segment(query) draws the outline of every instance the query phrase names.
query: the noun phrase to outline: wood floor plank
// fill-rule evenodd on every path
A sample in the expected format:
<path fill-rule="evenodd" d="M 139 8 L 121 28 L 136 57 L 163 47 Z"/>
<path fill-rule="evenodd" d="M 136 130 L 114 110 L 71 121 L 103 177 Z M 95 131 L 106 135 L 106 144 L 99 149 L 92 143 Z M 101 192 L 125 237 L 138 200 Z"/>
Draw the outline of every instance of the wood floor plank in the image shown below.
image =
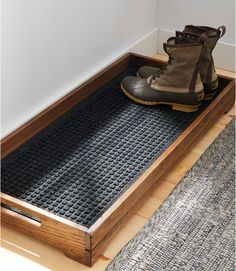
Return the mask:
<path fill-rule="evenodd" d="M 132 232 L 137 232 L 141 230 L 141 228 L 150 220 L 148 219 L 143 217 L 136 214 L 134 214 L 127 222 L 124 227 L 128 229 L 134 231 Z"/>
<path fill-rule="evenodd" d="M 121 231 L 118 232 L 118 233 L 106 249 L 103 254 L 106 257 L 113 259 L 116 255 L 122 248 L 122 247 L 130 241 L 135 235 L 135 234 L 139 231 L 135 232 L 124 227 Z"/>
<path fill-rule="evenodd" d="M 103 270 L 108 263 L 100 259 L 96 262 L 92 269 L 85 266 L 67 257 L 59 250 L 41 241 L 31 237 L 29 235 L 19 232 L 8 226 L 2 225 L 1 230 L 1 270 L 5 271 L 16 270 L 32 271 L 33 270 L 48 270 L 63 271 L 67 270 L 74 271 L 80 271 L 84 270 L 97 271 Z"/>
<path fill-rule="evenodd" d="M 216 67 L 216 71 L 217 73 L 222 75 L 228 77 L 236 78 L 236 73 L 231 71 L 221 69 L 217 68 Z M 166 61 L 168 60 L 168 56 L 165 54 L 166 55 L 159 54 L 157 54 L 153 57 L 157 59 L 157 60 Z"/>
<path fill-rule="evenodd" d="M 201 154 L 203 154 L 206 149 L 207 149 L 209 145 L 213 143 L 213 142 L 220 133 L 222 130 L 223 129 L 213 126 L 205 135 L 203 139 L 198 142 L 194 147 L 193 150 L 198 153 Z"/>
<path fill-rule="evenodd" d="M 123 227 L 122 229 L 117 235 L 109 244 L 107 248 L 104 252 L 99 258 L 104 260 L 104 261 L 113 259 L 115 256 L 124 245 L 124 242 L 127 243 L 136 235 L 149 220 L 148 219 L 143 217 L 136 214 L 129 219 Z"/>
<path fill-rule="evenodd" d="M 229 71 L 217 68 L 216 67 L 216 72 L 219 74 L 229 77 L 236 78 L 236 73 L 234 72 Z"/>
<path fill-rule="evenodd" d="M 175 187 L 177 185 L 171 182 L 169 182 L 165 180 L 163 181 L 161 181 L 153 192 L 151 196 L 154 197 L 162 202 L 166 199 L 173 190 Z"/>
<path fill-rule="evenodd" d="M 175 184 L 177 184 L 186 174 L 189 170 L 197 161 L 200 157 L 201 155 L 202 154 L 193 150 L 191 150 L 183 156 L 180 160 L 168 174 L 166 174 L 165 179 L 169 182 Z"/>
<path fill-rule="evenodd" d="M 167 181 L 172 183 L 175 184 L 179 183 L 180 180 L 184 177 L 188 170 L 188 168 L 183 166 L 179 164 L 177 164 L 166 176 L 165 174 L 165 178 Z"/>
<path fill-rule="evenodd" d="M 152 196 L 150 196 L 143 205 L 136 213 L 136 214 L 148 219 L 150 219 L 155 212 L 160 206 L 162 204 L 163 200 L 158 199 Z"/>

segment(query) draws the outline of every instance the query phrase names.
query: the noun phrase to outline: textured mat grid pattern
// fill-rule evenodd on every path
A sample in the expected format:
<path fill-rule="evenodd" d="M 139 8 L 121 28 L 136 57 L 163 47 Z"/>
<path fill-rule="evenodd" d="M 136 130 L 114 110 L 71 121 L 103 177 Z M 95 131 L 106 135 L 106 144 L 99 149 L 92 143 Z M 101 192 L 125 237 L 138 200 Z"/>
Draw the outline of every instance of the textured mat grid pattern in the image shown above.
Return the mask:
<path fill-rule="evenodd" d="M 161 155 L 201 112 L 209 103 L 204 104 L 197 113 L 187 113 L 172 111 L 168 106 L 148 107 L 137 105 L 126 98 L 120 90 L 119 83 L 124 76 L 137 73 L 135 68 L 129 68 L 94 94 L 84 102 L 47 129 L 42 132 L 18 151 L 3 160 L 2 165 L 2 191 L 25 201 L 87 227 L 91 226 L 114 202 L 143 172 L 157 157 Z"/>

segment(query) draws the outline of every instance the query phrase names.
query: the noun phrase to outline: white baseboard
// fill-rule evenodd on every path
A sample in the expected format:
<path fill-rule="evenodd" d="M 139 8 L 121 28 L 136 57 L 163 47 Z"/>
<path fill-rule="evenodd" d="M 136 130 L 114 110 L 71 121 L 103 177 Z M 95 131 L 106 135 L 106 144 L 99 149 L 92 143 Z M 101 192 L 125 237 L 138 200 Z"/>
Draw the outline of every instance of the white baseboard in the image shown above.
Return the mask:
<path fill-rule="evenodd" d="M 94 66 L 86 75 L 86 76 L 78 78 L 78 80 L 66 88 L 66 92 L 65 90 L 62 95 L 55 97 L 49 101 L 48 99 L 48 104 L 44 105 L 38 106 L 38 111 L 32 112 L 26 116 L 24 118 L 20 119 L 18 123 L 14 123 L 14 126 L 10 125 L 5 128 L 1 130 L 1 134 L 0 139 L 6 136 L 25 123 L 45 109 L 52 104 L 70 92 L 90 78 L 109 65 L 115 61 L 128 52 L 132 52 L 139 53 L 145 55 L 152 56 L 157 53 L 157 38 L 158 30 L 159 29 L 155 28 L 142 37 L 132 44 L 115 53 L 107 58 L 100 61 L 99 65 Z"/>
<path fill-rule="evenodd" d="M 235 45 L 230 43 L 220 42 L 219 40 L 216 47 L 213 52 L 214 62 L 215 60 L 215 66 L 218 68 L 236 72 L 235 71 Z M 163 54 L 165 53 L 163 49 L 163 43 L 167 41 L 168 38 L 175 35 L 175 32 L 167 30 L 159 29 L 158 32 L 158 46 L 157 44 L 158 49 L 158 53 Z"/>
<path fill-rule="evenodd" d="M 150 56 L 157 54 L 158 46 L 157 48 L 158 32 L 158 28 L 155 28 L 133 44 L 134 45 L 131 45 L 129 50 L 128 51 L 145 55 Z"/>

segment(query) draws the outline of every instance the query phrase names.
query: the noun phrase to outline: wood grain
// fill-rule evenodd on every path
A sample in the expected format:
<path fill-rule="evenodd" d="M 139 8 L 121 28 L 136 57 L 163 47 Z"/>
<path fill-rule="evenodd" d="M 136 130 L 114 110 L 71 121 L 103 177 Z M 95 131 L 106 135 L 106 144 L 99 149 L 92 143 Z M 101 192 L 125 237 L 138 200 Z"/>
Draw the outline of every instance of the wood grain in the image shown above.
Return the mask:
<path fill-rule="evenodd" d="M 234 102 L 234 93 L 235 81 L 226 74 L 220 80 L 220 87 L 224 90 L 211 104 L 161 156 L 149 168 L 104 214 L 92 227 L 88 229 L 36 207 L 2 193 L 2 202 L 10 206 L 39 218 L 39 222 L 2 207 L 2 221 L 28 234 L 60 249 L 69 257 L 89 266 L 93 264 L 99 257 L 102 252 L 113 237 L 122 227 L 130 216 L 144 203 L 149 195 L 154 189 L 157 182 L 164 178 L 164 174 L 190 149 L 199 138 L 203 137 L 208 128 L 221 116 L 233 106 Z M 137 66 L 142 65 L 149 65 L 160 66 L 164 61 L 157 61 L 152 58 L 142 56 L 134 54 L 128 54 L 91 79 L 71 93 L 69 94 L 7 137 L 3 139 L 2 145 L 3 149 L 3 157 L 13 151 L 66 112 L 78 103 L 127 67 L 130 62 Z M 163 199 L 159 199 L 161 195 L 157 193 L 152 195 L 153 199 L 156 198 L 158 202 L 153 209 L 157 208 Z M 150 217 L 150 212 L 147 217 Z"/>
<path fill-rule="evenodd" d="M 86 255 L 87 252 L 85 246 L 86 232 L 86 228 L 76 224 L 54 215 L 41 209 L 16 199 L 8 195 L 1 193 L 1 202 L 8 206 L 12 207 L 29 214 L 40 219 L 40 223 L 17 212 L 1 207 L 1 214 L 2 222 L 13 226 L 19 230 L 28 234 L 32 235 L 32 236 L 60 249 L 67 255 L 72 258 L 85 264 L 89 264 L 86 261 L 87 258 Z"/>

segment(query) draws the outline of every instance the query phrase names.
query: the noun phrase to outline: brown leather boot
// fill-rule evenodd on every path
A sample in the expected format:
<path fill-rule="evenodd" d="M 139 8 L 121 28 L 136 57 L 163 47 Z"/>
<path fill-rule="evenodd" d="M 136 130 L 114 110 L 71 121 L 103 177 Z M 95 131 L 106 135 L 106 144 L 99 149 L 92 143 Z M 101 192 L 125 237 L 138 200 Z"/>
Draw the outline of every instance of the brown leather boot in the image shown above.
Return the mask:
<path fill-rule="evenodd" d="M 203 58 L 199 68 L 200 75 L 204 86 L 205 95 L 204 100 L 212 99 L 217 91 L 218 83 L 218 79 L 215 71 L 214 62 L 212 55 L 212 52 L 215 47 L 218 40 L 225 34 L 226 30 L 225 26 L 221 26 L 217 29 L 205 26 L 200 26 L 186 25 L 183 32 L 176 31 L 176 35 L 177 37 L 182 35 L 182 40 L 190 39 L 194 40 L 202 34 L 206 34 L 208 38 L 206 44 L 203 54 Z M 150 76 L 158 70 L 157 68 L 149 66 L 144 66 L 139 69 L 137 75 L 141 78 L 146 78 Z"/>
<path fill-rule="evenodd" d="M 169 60 L 165 67 L 155 73 L 146 79 L 138 78 L 134 76 L 128 76 L 122 80 L 121 87 L 126 96 L 127 96 L 132 100 L 138 103 L 146 105 L 151 105 L 164 104 L 171 105 L 172 109 L 187 112 L 194 112 L 198 109 L 204 97 L 204 91 L 199 72 L 199 66 L 201 62 L 201 59 L 205 42 L 207 38 L 205 34 L 196 40 L 198 41 L 184 41 L 177 37 L 169 38 L 167 42 L 162 45 L 169 58 Z"/>
<path fill-rule="evenodd" d="M 191 33 L 196 35 L 200 35 L 203 33 L 207 34 L 208 39 L 207 39 L 205 48 L 203 52 L 202 60 L 200 64 L 199 70 L 202 82 L 203 82 L 205 93 L 205 99 L 210 100 L 208 99 L 212 99 L 217 91 L 218 85 L 218 78 L 215 70 L 213 57 L 212 56 L 212 52 L 215 47 L 218 40 L 225 34 L 226 30 L 225 26 L 221 26 L 217 29 L 205 26 L 200 26 L 186 25 L 184 31 L 186 33 Z"/>

